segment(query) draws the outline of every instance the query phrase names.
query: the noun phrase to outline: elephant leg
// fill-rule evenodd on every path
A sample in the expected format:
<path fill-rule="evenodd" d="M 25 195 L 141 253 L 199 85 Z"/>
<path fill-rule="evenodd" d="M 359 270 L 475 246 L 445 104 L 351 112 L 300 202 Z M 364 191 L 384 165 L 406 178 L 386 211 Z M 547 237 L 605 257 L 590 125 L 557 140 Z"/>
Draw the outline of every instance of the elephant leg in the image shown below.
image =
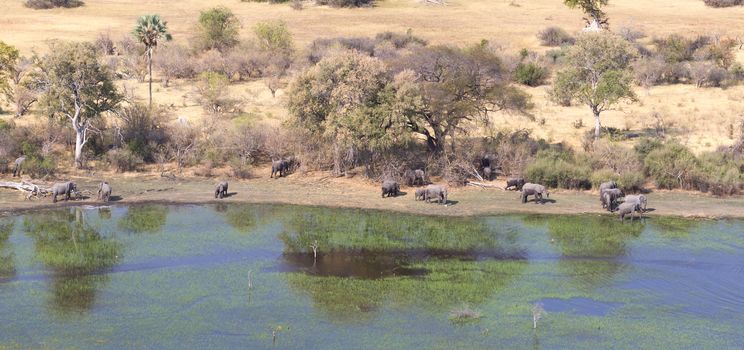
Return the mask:
<path fill-rule="evenodd" d="M 53 203 L 56 203 L 57 202 L 57 198 L 55 197 L 57 197 L 56 192 L 54 195 L 53 193 L 52 200 L 53 198 Z"/>

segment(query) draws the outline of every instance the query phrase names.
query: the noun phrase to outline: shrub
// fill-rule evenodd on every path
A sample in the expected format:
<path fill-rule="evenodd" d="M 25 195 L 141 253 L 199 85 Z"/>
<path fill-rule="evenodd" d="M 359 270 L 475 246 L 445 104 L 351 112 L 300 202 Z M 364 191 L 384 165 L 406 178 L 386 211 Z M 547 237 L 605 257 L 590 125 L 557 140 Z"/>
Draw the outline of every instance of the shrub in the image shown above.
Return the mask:
<path fill-rule="evenodd" d="M 536 160 L 528 166 L 525 172 L 525 176 L 528 181 L 542 184 L 549 187 L 572 189 L 587 189 L 591 188 L 591 182 L 590 178 L 591 170 L 589 166 L 576 161 L 575 158 L 571 152 L 551 150 L 547 150 L 538 152 Z"/>
<path fill-rule="evenodd" d="M 425 46 L 429 43 L 424 39 L 412 35 L 410 28 L 405 34 L 388 31 L 376 34 L 375 40 L 379 42 L 389 42 L 393 44 L 396 49 L 400 49 L 408 47 L 413 45 L 418 46 Z"/>
<path fill-rule="evenodd" d="M 710 61 L 696 61 L 689 64 L 690 77 L 697 87 L 709 86 L 712 87 L 719 87 L 726 78 L 727 80 L 728 73 L 725 69 L 718 66 L 714 63 Z"/>
<path fill-rule="evenodd" d="M 703 0 L 705 4 L 706 5 L 711 7 L 720 8 L 737 6 L 742 5 L 744 1 L 740 0 Z"/>
<path fill-rule="evenodd" d="M 123 124 L 119 130 L 119 140 L 123 142 L 127 149 L 135 155 L 147 162 L 155 162 L 155 151 L 167 142 L 167 137 L 164 127 L 167 117 L 166 111 L 158 108 L 151 110 L 145 105 L 137 104 L 133 104 L 122 109 L 120 114 Z"/>
<path fill-rule="evenodd" d="M 316 0 L 317 4 L 322 5 L 327 5 L 333 7 L 359 7 L 370 6 L 374 4 L 375 0 Z"/>
<path fill-rule="evenodd" d="M 162 74 L 162 84 L 168 88 L 171 79 L 182 79 L 193 78 L 195 74 L 194 60 L 189 49 L 184 46 L 175 44 L 169 44 L 160 48 L 158 53 L 154 57 L 154 67 Z"/>
<path fill-rule="evenodd" d="M 670 142 L 648 153 L 644 160 L 645 173 L 654 179 L 658 188 L 672 189 L 676 188 L 693 189 L 698 179 L 698 161 L 692 152 L 684 146 L 675 142 Z"/>
<path fill-rule="evenodd" d="M 551 26 L 543 30 L 538 33 L 538 38 L 543 46 L 557 46 L 570 45 L 574 43 L 575 39 L 569 34 L 564 30 L 558 27 Z"/>
<path fill-rule="evenodd" d="M 640 29 L 636 29 L 628 26 L 623 26 L 618 30 L 618 34 L 622 37 L 628 41 L 633 42 L 634 42 L 639 39 L 644 38 L 646 35 L 644 31 Z"/>
<path fill-rule="evenodd" d="M 633 63 L 634 78 L 637 84 L 646 88 L 654 86 L 661 82 L 665 72 L 668 68 L 664 60 L 658 57 L 651 57 L 638 60 Z"/>
<path fill-rule="evenodd" d="M 107 155 L 108 160 L 119 172 L 136 171 L 139 166 L 143 164 L 143 159 L 138 155 L 134 153 L 128 149 L 115 149 L 108 152 Z"/>
<path fill-rule="evenodd" d="M 648 154 L 654 150 L 662 147 L 664 145 L 659 139 L 649 138 L 645 138 L 641 138 L 634 146 L 634 150 L 639 160 L 643 162 Z"/>
<path fill-rule="evenodd" d="M 34 9 L 43 9 L 60 8 L 58 7 L 67 8 L 72 8 L 82 6 L 84 5 L 84 2 L 79 0 L 28 0 L 23 4 L 27 7 Z"/>
<path fill-rule="evenodd" d="M 55 160 L 51 157 L 32 156 L 32 157 L 26 159 L 23 164 L 23 172 L 30 175 L 33 178 L 41 178 L 54 175 L 56 168 L 56 164 Z"/>
<path fill-rule="evenodd" d="M 645 178 L 641 172 L 627 172 L 619 175 L 617 178 L 618 187 L 626 193 L 635 193 L 640 192 L 643 190 L 645 182 Z"/>
<path fill-rule="evenodd" d="M 529 63 L 520 63 L 517 67 L 514 74 L 515 78 L 515 81 L 521 84 L 533 87 L 538 86 L 543 84 L 547 76 L 547 70 L 536 63 L 531 62 Z"/>
<path fill-rule="evenodd" d="M 195 44 L 198 48 L 207 50 L 212 49 L 223 51 L 236 45 L 239 41 L 239 34 L 240 24 L 239 20 L 229 8 L 220 6 L 201 12 L 198 20 L 197 29 L 198 33 Z"/>

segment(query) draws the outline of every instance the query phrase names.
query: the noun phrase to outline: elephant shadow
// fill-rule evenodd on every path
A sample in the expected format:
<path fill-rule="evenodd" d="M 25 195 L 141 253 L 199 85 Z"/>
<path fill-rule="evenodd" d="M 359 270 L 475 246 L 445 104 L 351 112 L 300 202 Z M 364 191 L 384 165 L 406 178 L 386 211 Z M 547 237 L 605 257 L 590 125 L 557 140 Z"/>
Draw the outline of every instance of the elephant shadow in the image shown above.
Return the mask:
<path fill-rule="evenodd" d="M 235 195 L 237 195 L 238 192 L 230 192 L 226 193 L 223 197 L 223 198 L 227 198 L 231 197 Z"/>
<path fill-rule="evenodd" d="M 654 208 L 647 208 L 643 210 L 644 214 L 646 212 L 652 212 L 657 210 Z"/>
<path fill-rule="evenodd" d="M 444 204 L 450 206 L 454 205 L 456 205 L 460 202 L 459 201 L 453 200 L 446 200 L 448 201 Z"/>
<path fill-rule="evenodd" d="M 121 196 L 115 195 L 113 195 L 109 197 L 109 201 L 111 202 L 115 202 L 120 201 L 123 199 Z"/>

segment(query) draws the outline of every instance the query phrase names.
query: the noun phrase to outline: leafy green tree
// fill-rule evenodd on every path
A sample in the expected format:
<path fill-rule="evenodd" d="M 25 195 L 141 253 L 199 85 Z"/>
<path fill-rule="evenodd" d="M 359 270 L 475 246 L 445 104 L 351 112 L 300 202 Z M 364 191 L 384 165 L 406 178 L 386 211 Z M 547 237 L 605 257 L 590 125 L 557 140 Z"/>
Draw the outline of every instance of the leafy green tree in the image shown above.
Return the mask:
<path fill-rule="evenodd" d="M 608 32 L 589 32 L 581 35 L 574 46 L 569 49 L 565 62 L 565 67 L 557 73 L 553 87 L 550 93 L 553 100 L 560 103 L 574 101 L 588 106 L 592 111 L 595 121 L 595 140 L 599 139 L 601 130 L 600 114 L 604 111 L 612 109 L 619 103 L 623 101 L 635 101 L 636 97 L 631 85 L 633 78 L 630 64 L 636 54 L 636 50 L 629 42 L 618 36 Z"/>
<path fill-rule="evenodd" d="M 97 132 L 94 122 L 98 120 L 102 113 L 113 110 L 122 99 L 113 82 L 113 76 L 109 69 L 99 62 L 96 47 L 91 43 L 61 43 L 57 42 L 51 44 L 49 53 L 40 60 L 39 64 L 44 90 L 40 98 L 40 104 L 46 114 L 50 116 L 69 120 L 71 126 L 76 135 L 74 154 L 74 164 L 77 169 L 83 166 L 83 148 L 90 139 L 91 133 Z"/>
<path fill-rule="evenodd" d="M 10 87 L 9 80 L 13 73 L 15 69 L 16 63 L 20 57 L 18 49 L 13 46 L 9 45 L 4 42 L 0 41 L 0 91 L 6 91 Z"/>
<path fill-rule="evenodd" d="M 419 48 L 403 60 L 396 70 L 394 85 L 396 92 L 396 112 L 401 114 L 405 119 L 405 125 L 412 132 L 424 136 L 430 150 L 438 154 L 443 152 L 448 139 L 454 139 L 455 132 L 465 132 L 465 128 L 469 122 L 486 121 L 489 112 L 500 111 L 515 111 L 524 112 L 531 107 L 528 95 L 510 84 L 508 75 L 500 59 L 485 45 L 478 45 L 470 49 L 464 50 L 451 47 L 439 46 Z"/>
<path fill-rule="evenodd" d="M 153 53 L 158 44 L 161 39 L 168 41 L 172 39 L 171 35 L 168 31 L 167 26 L 167 22 L 163 21 L 157 14 L 153 15 L 146 15 L 139 18 L 133 32 L 133 34 L 137 40 L 145 45 L 148 64 L 149 76 L 149 107 L 152 108 L 152 71 Z"/>
<path fill-rule="evenodd" d="M 315 66 L 298 76 L 289 91 L 289 110 L 293 122 L 313 134 L 326 139 L 334 144 L 334 171 L 339 174 L 343 171 L 341 163 L 341 149 L 357 148 L 372 150 L 384 149 L 397 143 L 402 135 L 396 131 L 403 129 L 391 108 L 393 97 L 393 93 L 386 67 L 382 61 L 355 51 L 346 51 L 326 57 Z"/>
<path fill-rule="evenodd" d="M 215 49 L 223 51 L 236 45 L 238 42 L 240 23 L 237 17 L 228 8 L 220 6 L 201 12 L 199 17 L 197 26 L 198 36 L 198 45 L 204 50 Z"/>
<path fill-rule="evenodd" d="M 281 80 L 285 75 L 290 66 L 293 49 L 292 37 L 286 25 L 283 21 L 265 21 L 257 23 L 254 27 L 254 33 L 261 49 L 265 55 L 267 63 L 264 71 L 265 81 L 273 96 L 281 85 Z"/>
<path fill-rule="evenodd" d="M 587 21 L 591 27 L 593 25 L 599 28 L 607 24 L 607 20 L 606 15 L 600 8 L 608 4 L 609 0 L 564 0 L 564 4 L 570 8 L 579 8 L 590 18 Z"/>

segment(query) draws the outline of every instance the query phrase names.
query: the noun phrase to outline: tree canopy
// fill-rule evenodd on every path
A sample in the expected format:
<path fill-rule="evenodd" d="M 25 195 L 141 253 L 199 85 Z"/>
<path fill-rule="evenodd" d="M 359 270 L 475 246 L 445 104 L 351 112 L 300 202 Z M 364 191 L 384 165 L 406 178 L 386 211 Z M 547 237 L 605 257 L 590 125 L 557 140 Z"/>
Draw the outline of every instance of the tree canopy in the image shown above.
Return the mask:
<path fill-rule="evenodd" d="M 220 6 L 201 12 L 198 20 L 197 29 L 198 33 L 197 40 L 197 44 L 203 49 L 215 49 L 223 51 L 236 45 L 239 41 L 239 34 L 240 22 L 230 9 Z"/>
<path fill-rule="evenodd" d="M 592 32 L 582 34 L 578 39 L 575 45 L 570 48 L 566 57 L 566 66 L 556 74 L 551 94 L 552 99 L 562 103 L 574 101 L 588 106 L 592 111 L 595 121 L 595 139 L 599 139 L 601 128 L 600 113 L 613 108 L 621 101 L 634 101 L 636 97 L 631 85 L 633 78 L 630 64 L 636 53 L 635 48 L 627 41 L 618 36 L 608 32 Z"/>

